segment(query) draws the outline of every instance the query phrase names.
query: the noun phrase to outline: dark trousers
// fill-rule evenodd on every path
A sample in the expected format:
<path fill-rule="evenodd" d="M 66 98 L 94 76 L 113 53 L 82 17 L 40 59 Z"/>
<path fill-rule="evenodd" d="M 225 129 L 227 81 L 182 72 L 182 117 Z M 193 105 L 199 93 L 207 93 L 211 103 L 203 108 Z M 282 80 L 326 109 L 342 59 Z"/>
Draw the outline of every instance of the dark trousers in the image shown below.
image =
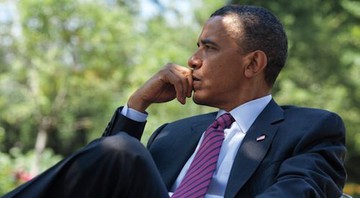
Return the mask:
<path fill-rule="evenodd" d="M 169 197 L 164 183 L 151 156 L 144 146 L 136 139 L 121 131 L 115 135 L 102 138 L 95 140 L 79 151 L 61 161 L 54 166 L 38 176 L 3 196 L 3 198 L 66 198 L 73 197 L 79 198 L 88 197 L 111 198 L 143 198 L 158 198 Z"/>

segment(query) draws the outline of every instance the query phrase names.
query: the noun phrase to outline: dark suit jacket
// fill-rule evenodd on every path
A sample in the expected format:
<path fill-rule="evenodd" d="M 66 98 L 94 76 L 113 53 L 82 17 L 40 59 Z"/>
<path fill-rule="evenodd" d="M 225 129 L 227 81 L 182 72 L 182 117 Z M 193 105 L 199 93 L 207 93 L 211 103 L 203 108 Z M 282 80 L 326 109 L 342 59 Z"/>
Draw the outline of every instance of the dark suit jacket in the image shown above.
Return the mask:
<path fill-rule="evenodd" d="M 343 163 L 346 150 L 345 145 L 345 129 L 341 118 L 336 114 L 323 110 L 288 106 L 280 107 L 272 100 L 258 117 L 247 133 L 237 153 L 231 172 L 224 197 L 277 197 L 339 197 L 346 178 L 346 174 Z M 151 154 L 168 189 L 170 189 L 185 163 L 194 151 L 201 135 L 215 119 L 216 112 L 203 115 L 195 116 L 164 125 L 154 132 L 149 141 L 147 147 Z M 112 132 L 122 130 L 134 135 L 140 139 L 145 123 L 136 123 L 116 113 L 106 130 L 104 135 L 108 135 Z M 265 139 L 257 142 L 257 137 L 265 135 Z"/>

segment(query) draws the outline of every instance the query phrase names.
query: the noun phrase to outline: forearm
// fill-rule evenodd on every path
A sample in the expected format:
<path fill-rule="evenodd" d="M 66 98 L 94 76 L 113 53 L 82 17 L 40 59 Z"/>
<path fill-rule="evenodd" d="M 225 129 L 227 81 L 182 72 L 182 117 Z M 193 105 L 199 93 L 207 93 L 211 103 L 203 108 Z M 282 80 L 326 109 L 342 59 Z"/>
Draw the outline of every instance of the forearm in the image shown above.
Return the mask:
<path fill-rule="evenodd" d="M 121 111 L 123 107 L 120 107 L 115 111 L 102 136 L 110 136 L 115 134 L 119 132 L 125 132 L 134 137 L 140 140 L 144 130 L 145 124 L 146 126 L 146 121 L 142 122 L 139 122 L 126 117 L 127 116 L 122 115 L 120 111 Z"/>

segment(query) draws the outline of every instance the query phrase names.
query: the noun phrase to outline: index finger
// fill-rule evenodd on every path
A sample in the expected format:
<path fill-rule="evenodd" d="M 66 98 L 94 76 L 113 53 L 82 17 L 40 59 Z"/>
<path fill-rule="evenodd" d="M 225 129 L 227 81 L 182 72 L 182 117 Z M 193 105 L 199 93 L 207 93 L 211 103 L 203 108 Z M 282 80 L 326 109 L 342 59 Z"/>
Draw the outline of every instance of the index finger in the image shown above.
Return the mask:
<path fill-rule="evenodd" d="M 192 70 L 186 67 L 174 64 L 170 65 L 170 70 L 172 74 L 172 78 L 170 79 L 169 79 L 173 85 L 176 91 L 177 97 L 178 100 L 183 104 L 185 103 L 186 97 L 190 97 L 192 92 Z"/>

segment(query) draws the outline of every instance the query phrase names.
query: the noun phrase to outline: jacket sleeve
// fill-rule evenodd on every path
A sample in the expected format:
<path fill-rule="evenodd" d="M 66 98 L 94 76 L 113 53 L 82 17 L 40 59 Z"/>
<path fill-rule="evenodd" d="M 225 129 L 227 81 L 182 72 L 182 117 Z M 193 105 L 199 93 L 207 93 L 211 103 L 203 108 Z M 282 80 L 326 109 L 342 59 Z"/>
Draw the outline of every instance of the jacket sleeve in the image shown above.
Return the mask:
<path fill-rule="evenodd" d="M 102 135 L 104 137 L 113 135 L 119 132 L 125 132 L 134 137 L 140 140 L 142 136 L 146 122 L 139 122 L 132 120 L 121 114 L 121 109 L 124 107 L 121 107 L 117 108 L 112 117 L 105 130 Z"/>

